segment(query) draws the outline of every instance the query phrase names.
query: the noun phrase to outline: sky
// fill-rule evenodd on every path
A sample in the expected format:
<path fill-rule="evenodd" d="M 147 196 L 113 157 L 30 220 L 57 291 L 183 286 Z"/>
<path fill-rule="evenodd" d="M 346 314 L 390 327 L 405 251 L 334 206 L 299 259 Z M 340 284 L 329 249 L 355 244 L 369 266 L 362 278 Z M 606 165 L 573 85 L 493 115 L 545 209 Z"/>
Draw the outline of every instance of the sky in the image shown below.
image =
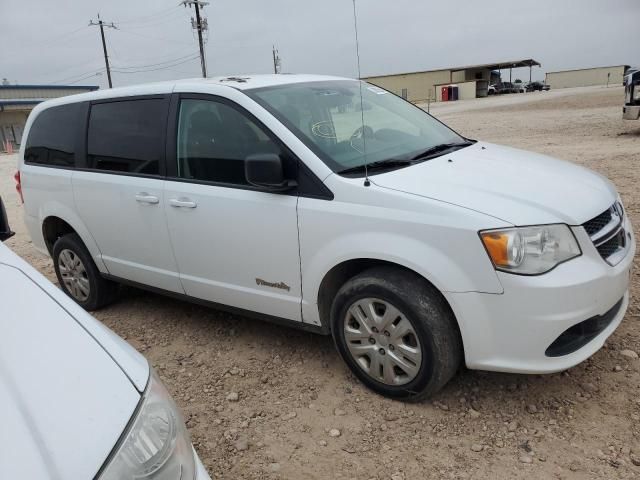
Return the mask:
<path fill-rule="evenodd" d="M 533 58 L 543 65 L 533 69 L 533 79 L 543 79 L 546 71 L 625 64 L 640 65 L 640 0 L 554 0 L 516 1 L 507 3 L 475 0 L 442 1 L 424 0 L 356 0 L 362 77 L 396 73 Z M 191 27 L 192 9 L 179 5 L 177 0 L 0 0 L 0 77 L 19 84 L 48 84 L 107 85 L 99 27 L 87 25 L 99 16 L 118 27 L 105 29 L 114 87 L 146 82 L 201 76 L 197 39 Z M 210 0 L 203 10 L 209 27 L 205 49 L 209 76 L 273 72 L 272 45 L 276 45 L 282 60 L 282 71 L 290 73 L 314 73 L 358 77 L 352 0 Z M 527 70 L 513 71 L 513 79 L 529 80 Z M 508 81 L 508 72 L 503 72 L 503 79 Z"/>

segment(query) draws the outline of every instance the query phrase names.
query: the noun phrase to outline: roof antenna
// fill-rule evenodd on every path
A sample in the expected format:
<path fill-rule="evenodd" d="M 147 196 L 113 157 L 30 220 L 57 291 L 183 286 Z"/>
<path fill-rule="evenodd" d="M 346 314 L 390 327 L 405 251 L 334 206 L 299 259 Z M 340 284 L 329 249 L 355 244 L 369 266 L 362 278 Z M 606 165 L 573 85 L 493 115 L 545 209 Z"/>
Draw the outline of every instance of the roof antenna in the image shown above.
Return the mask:
<path fill-rule="evenodd" d="M 366 143 L 366 139 L 364 117 L 364 110 L 362 89 L 362 85 L 360 63 L 359 46 L 357 22 L 356 0 L 353 0 L 353 13 L 354 21 L 355 39 L 356 47 L 357 65 L 360 100 L 360 104 L 362 127 L 362 132 L 361 132 L 363 143 L 363 150 L 365 174 L 364 186 L 369 188 L 370 184 L 368 176 Z"/>

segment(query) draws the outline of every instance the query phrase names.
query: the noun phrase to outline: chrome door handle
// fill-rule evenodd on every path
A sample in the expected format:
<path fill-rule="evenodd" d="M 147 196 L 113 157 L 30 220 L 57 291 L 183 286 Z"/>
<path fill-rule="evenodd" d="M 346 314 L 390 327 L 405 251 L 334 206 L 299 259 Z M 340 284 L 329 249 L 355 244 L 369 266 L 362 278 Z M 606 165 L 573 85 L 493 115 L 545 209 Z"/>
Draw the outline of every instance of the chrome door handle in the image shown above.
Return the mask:
<path fill-rule="evenodd" d="M 142 203 L 153 204 L 157 204 L 159 203 L 159 199 L 157 196 L 151 195 L 145 192 L 142 192 L 135 195 L 135 198 L 137 202 Z"/>
<path fill-rule="evenodd" d="M 185 198 L 181 198 L 179 199 L 171 199 L 169 200 L 169 204 L 174 207 L 181 208 L 196 208 L 197 206 L 196 202 L 190 200 Z"/>

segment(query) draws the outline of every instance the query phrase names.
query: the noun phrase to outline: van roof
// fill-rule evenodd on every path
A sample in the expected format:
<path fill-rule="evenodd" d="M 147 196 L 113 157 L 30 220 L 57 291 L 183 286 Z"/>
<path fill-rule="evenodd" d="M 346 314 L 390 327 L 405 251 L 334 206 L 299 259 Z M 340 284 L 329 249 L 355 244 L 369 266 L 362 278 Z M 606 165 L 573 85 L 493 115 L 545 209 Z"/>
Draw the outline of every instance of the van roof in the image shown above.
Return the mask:
<path fill-rule="evenodd" d="M 210 85 L 220 85 L 239 90 L 247 90 L 257 88 L 307 82 L 339 80 L 349 80 L 343 77 L 305 74 L 262 74 L 254 75 L 248 74 L 246 75 L 235 75 L 206 78 L 194 78 L 143 84 L 109 89 L 102 89 L 91 92 L 57 98 L 44 102 L 44 108 L 51 106 L 84 101 L 141 95 L 165 94 L 170 93 L 178 86 L 183 87 L 187 85 L 192 86 L 196 92 L 200 89 L 204 89 Z M 41 110 L 41 103 L 36 110 Z"/>

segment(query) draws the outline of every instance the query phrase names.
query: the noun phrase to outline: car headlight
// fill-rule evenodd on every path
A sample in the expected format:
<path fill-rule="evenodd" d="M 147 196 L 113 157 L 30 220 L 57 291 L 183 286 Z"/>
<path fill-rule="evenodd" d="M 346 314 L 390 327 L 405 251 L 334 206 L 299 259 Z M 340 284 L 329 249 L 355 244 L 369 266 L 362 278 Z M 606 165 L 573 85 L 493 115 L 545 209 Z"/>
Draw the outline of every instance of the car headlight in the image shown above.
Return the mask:
<path fill-rule="evenodd" d="M 481 231 L 480 236 L 485 247 L 496 269 L 506 272 L 528 275 L 535 275 L 544 273 L 549 271 L 561 263 L 578 256 L 582 253 L 578 244 L 572 232 L 568 226 L 563 224 L 537 226 Z"/>
<path fill-rule="evenodd" d="M 111 460 L 102 473 L 100 480 L 144 479 L 149 480 L 193 480 L 195 473 L 195 460 L 190 440 L 181 415 L 174 402 L 152 368 L 148 385 L 143 395 L 142 403 L 132 424 L 122 438 Z"/>

